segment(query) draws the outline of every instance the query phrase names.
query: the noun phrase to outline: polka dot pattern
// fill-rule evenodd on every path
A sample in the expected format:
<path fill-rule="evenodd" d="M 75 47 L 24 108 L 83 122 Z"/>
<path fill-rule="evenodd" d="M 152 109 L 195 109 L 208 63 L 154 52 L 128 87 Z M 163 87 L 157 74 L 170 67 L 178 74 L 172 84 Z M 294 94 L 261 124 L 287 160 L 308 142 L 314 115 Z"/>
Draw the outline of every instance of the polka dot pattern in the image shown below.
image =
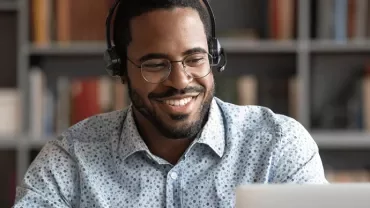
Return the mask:
<path fill-rule="evenodd" d="M 17 188 L 15 208 L 64 207 L 98 208 L 137 207 L 183 208 L 204 207 L 234 207 L 234 191 L 237 186 L 254 183 L 327 183 L 317 145 L 304 127 L 292 118 L 276 114 L 267 108 L 256 106 L 239 106 L 224 102 L 214 97 L 206 126 L 190 146 L 177 164 L 173 165 L 151 153 L 139 134 L 134 122 L 131 109 L 107 113 L 91 117 L 71 127 L 58 138 L 47 143 L 30 166 L 22 182 Z"/>

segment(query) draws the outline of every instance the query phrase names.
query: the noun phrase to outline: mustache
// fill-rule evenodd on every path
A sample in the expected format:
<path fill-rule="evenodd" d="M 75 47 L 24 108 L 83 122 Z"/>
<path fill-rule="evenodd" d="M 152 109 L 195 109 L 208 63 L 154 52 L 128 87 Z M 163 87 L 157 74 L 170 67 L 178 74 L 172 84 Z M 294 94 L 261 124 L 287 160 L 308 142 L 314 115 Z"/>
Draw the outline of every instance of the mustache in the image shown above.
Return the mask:
<path fill-rule="evenodd" d="M 189 93 L 201 93 L 205 92 L 205 88 L 201 86 L 193 86 L 183 89 L 179 90 L 174 88 L 172 88 L 165 92 L 161 93 L 150 93 L 148 96 L 149 99 L 162 99 L 168 97 L 179 95 L 183 95 Z"/>

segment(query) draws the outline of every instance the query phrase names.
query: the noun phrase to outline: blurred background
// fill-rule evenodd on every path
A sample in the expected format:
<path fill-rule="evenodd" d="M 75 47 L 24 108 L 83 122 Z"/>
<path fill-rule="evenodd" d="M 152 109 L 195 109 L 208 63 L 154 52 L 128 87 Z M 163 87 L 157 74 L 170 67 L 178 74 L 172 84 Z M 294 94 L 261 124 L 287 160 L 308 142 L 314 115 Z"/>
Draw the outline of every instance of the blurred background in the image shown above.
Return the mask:
<path fill-rule="evenodd" d="M 262 105 L 270 108 L 275 112 L 293 117 L 303 124 L 309 131 L 319 146 L 327 177 L 330 182 L 370 182 L 370 0 L 244 0 L 211 0 L 216 19 L 216 32 L 222 45 L 228 54 L 228 66 L 223 74 L 215 73 L 216 81 L 216 95 L 226 101 L 242 105 Z M 22 178 L 29 165 L 45 143 L 73 124 L 87 117 L 95 114 L 123 108 L 129 103 L 125 86 L 107 75 L 104 68 L 103 55 L 105 48 L 105 19 L 112 0 L 66 0 L 0 0 L 0 168 L 0 207 L 10 207 L 14 200 L 15 186 Z"/>

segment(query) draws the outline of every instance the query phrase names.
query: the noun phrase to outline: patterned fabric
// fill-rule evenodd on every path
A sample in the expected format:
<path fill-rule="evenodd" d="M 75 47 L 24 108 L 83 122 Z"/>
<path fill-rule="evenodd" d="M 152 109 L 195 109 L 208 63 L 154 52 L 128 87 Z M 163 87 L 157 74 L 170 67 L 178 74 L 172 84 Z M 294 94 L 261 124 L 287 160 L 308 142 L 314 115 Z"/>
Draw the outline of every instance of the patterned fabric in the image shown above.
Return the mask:
<path fill-rule="evenodd" d="M 214 98 L 207 123 L 203 130 L 190 146 L 177 164 L 173 165 L 151 153 L 139 135 L 132 116 L 131 108 L 121 111 L 106 113 L 89 118 L 71 127 L 57 139 L 46 144 L 28 169 L 22 184 L 17 187 L 16 208 L 64 207 L 99 208 L 135 207 L 146 208 L 214 207 L 221 208 L 234 207 L 234 190 L 238 185 L 256 183 L 327 183 L 317 145 L 305 129 L 296 121 L 286 116 L 275 114 L 267 108 L 256 106 L 237 106 Z"/>

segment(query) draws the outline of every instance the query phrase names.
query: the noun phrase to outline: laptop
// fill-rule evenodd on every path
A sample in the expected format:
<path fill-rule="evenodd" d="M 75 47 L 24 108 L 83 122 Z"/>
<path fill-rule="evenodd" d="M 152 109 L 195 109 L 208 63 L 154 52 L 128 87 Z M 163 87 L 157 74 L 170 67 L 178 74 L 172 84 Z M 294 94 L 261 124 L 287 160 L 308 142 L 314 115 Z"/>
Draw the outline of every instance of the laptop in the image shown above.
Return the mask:
<path fill-rule="evenodd" d="M 342 184 L 308 185 L 286 184 L 270 184 L 266 185 L 260 184 L 239 186 L 236 190 L 236 204 L 235 208 L 370 208 L 370 183 L 358 183 L 356 184 L 344 183 Z"/>

